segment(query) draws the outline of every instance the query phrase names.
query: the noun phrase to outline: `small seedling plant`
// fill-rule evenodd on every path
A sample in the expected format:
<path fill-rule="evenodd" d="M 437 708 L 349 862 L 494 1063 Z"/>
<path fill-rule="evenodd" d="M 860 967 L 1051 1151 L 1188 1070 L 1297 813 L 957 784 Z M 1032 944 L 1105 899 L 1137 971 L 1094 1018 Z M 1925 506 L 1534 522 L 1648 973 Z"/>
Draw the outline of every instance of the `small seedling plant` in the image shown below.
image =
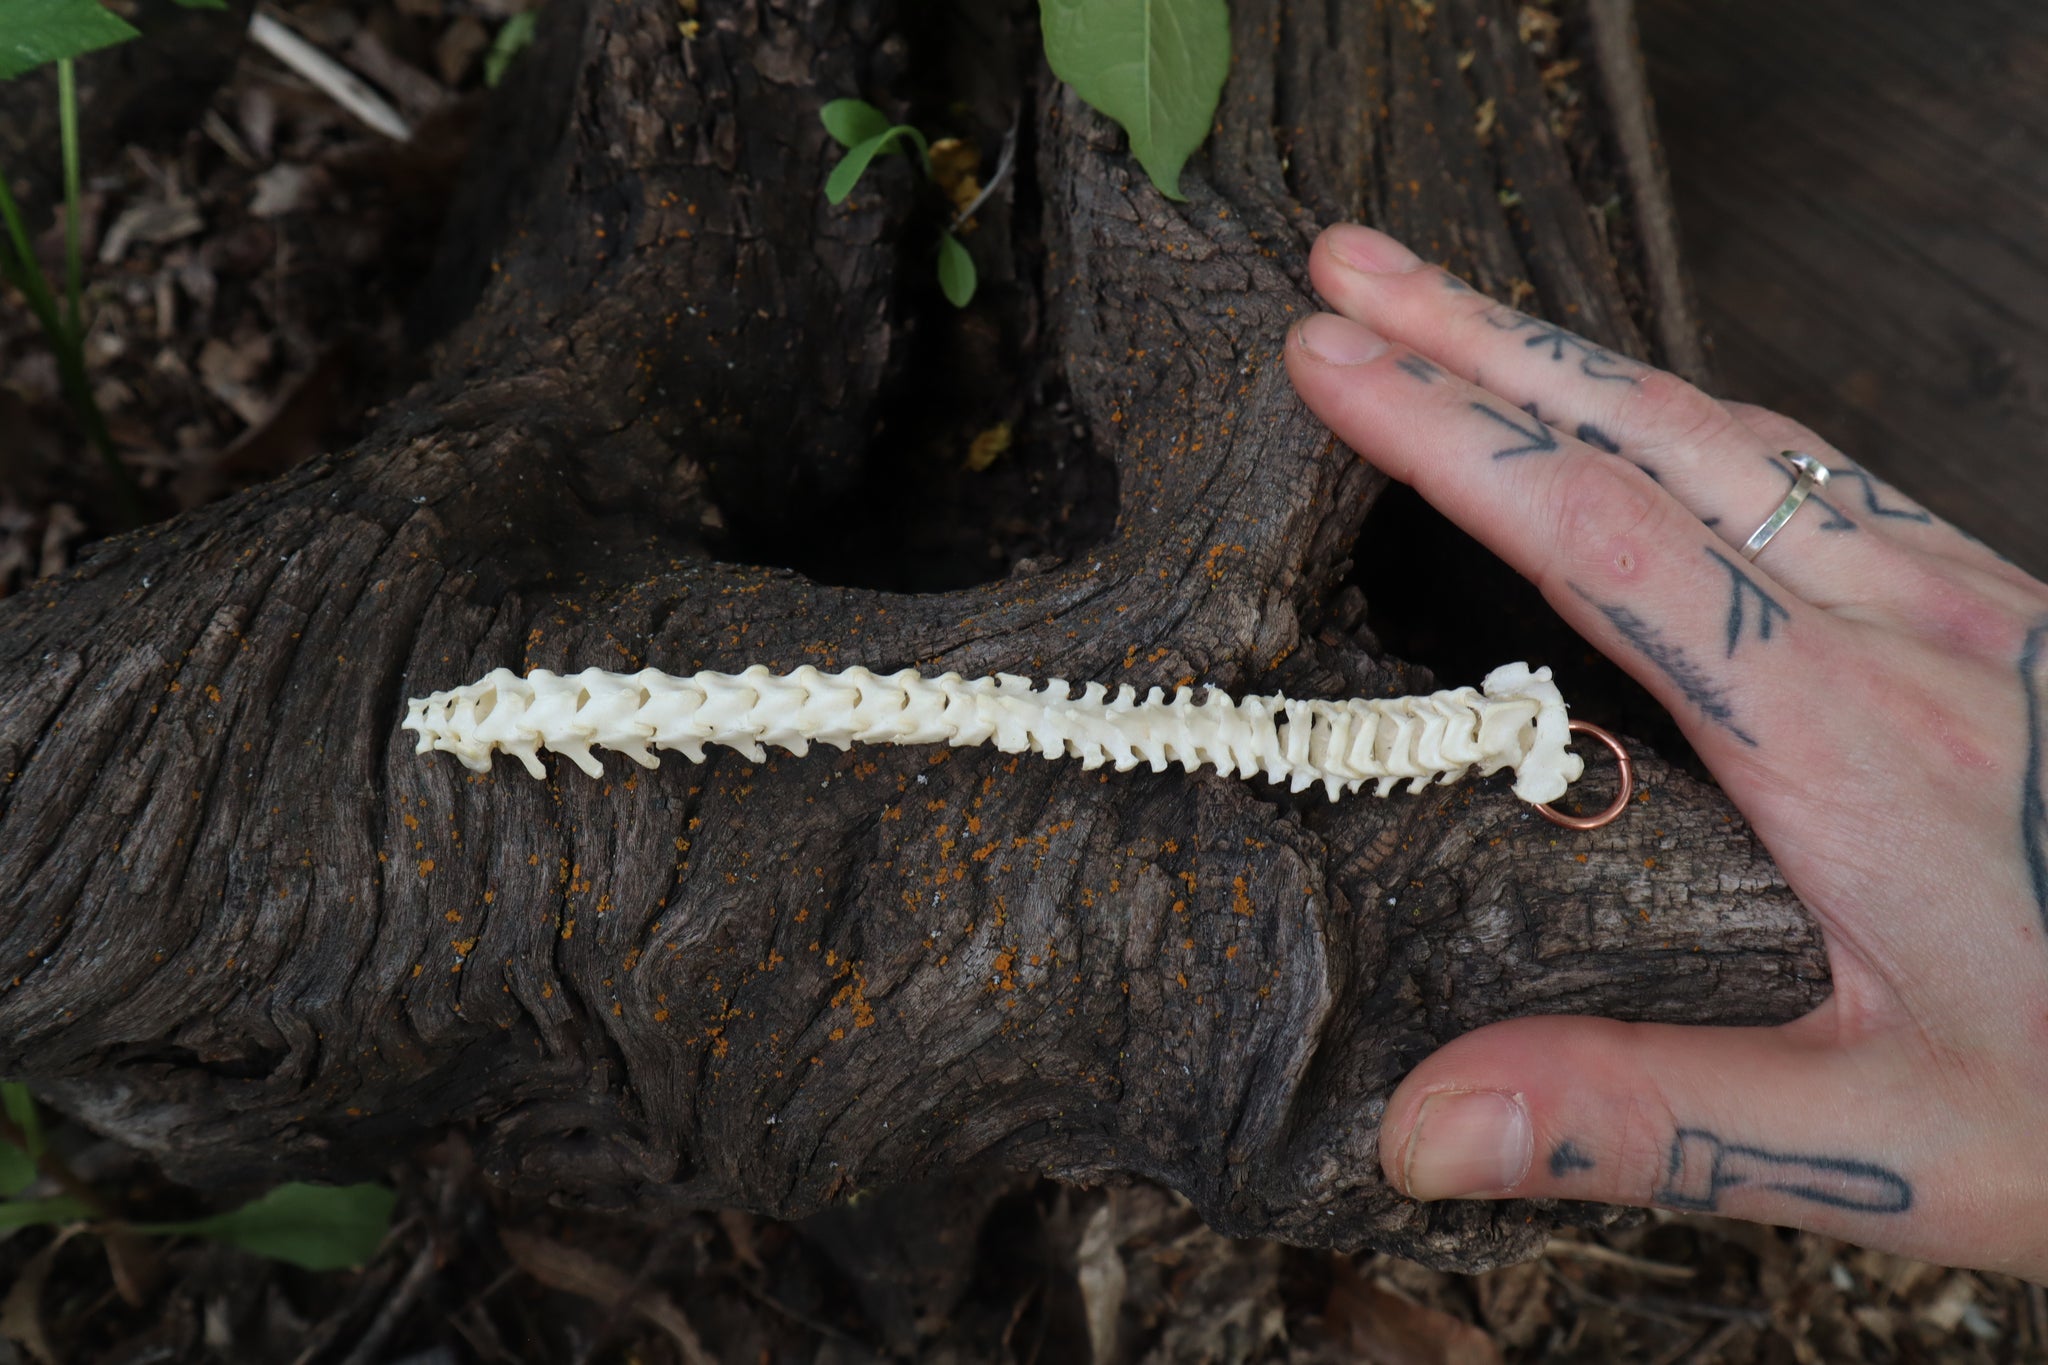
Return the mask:
<path fill-rule="evenodd" d="M 228 1244 L 315 1271 L 334 1270 L 363 1264 L 376 1252 L 388 1231 L 396 1197 L 394 1191 L 374 1183 L 339 1186 L 286 1183 L 240 1207 L 199 1219 L 168 1222 L 133 1222 L 115 1215 L 105 1200 L 66 1166 L 48 1142 L 37 1105 L 25 1085 L 0 1082 L 0 1236 L 30 1226 L 79 1225 L 106 1235 L 192 1236 Z M 32 1195 L 39 1185 L 54 1188 L 55 1194 Z"/>
<path fill-rule="evenodd" d="M 1048 65 L 1084 101 L 1125 129 L 1133 155 L 1163 195 L 1183 201 L 1178 179 L 1186 160 L 1208 135 L 1230 62 L 1229 16 L 1225 0 L 1040 0 L 1041 29 Z M 826 130 L 848 151 L 828 175 L 824 193 L 831 205 L 843 204 L 876 160 L 911 149 L 924 176 L 932 179 L 934 143 L 917 127 L 894 122 L 882 109 L 861 99 L 847 98 L 828 102 L 819 113 Z M 941 290 L 954 306 L 964 308 L 972 301 L 978 278 L 973 259 L 959 235 L 1007 170 L 1015 145 L 1012 137 L 987 188 L 957 210 L 938 238 L 937 273 Z"/>
<path fill-rule="evenodd" d="M 0 81 L 11 80 L 53 61 L 56 67 L 64 193 L 64 271 L 61 297 L 52 287 L 35 252 L 25 219 L 10 189 L 5 167 L 0 165 L 0 219 L 4 219 L 6 242 L 0 249 L 0 277 L 20 291 L 47 336 L 56 359 L 61 391 L 113 479 L 119 520 L 130 527 L 141 521 L 141 496 L 133 474 L 120 459 L 91 387 L 84 360 L 83 274 L 80 239 L 81 168 L 75 62 L 81 55 L 140 37 L 137 30 L 93 0 L 0 0 Z M 184 8 L 225 10 L 225 0 L 175 0 Z"/>

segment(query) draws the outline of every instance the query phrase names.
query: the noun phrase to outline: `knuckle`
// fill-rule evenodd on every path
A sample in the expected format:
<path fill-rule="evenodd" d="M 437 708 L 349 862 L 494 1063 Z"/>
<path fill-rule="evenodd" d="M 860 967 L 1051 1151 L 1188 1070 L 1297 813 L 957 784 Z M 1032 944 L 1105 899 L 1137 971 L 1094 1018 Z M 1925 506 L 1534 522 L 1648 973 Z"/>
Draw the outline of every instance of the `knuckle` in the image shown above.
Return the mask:
<path fill-rule="evenodd" d="M 1765 442 L 1777 446 L 1804 450 L 1819 456 L 1831 465 L 1845 462 L 1838 452 L 1812 429 L 1797 420 L 1761 406 L 1724 400 L 1723 405 L 1734 418 Z"/>
<path fill-rule="evenodd" d="M 1636 581 L 1645 573 L 1647 559 L 1672 532 L 1665 524 L 1670 508 L 1667 498 L 1649 477 L 1626 462 L 1595 457 L 1574 458 L 1559 467 L 1548 497 L 1553 543 L 1559 550 L 1551 561 L 1568 580 L 1590 580 L 1604 587 Z"/>
<path fill-rule="evenodd" d="M 1652 453 L 1679 447 L 1711 445 L 1739 422 L 1726 406 L 1676 375 L 1655 369 L 1633 382 L 1629 396 L 1624 400 L 1623 427 L 1632 433 L 1636 445 Z"/>
<path fill-rule="evenodd" d="M 2024 639 L 2040 622 L 2025 598 L 1998 590 L 1996 581 L 1974 574 L 1960 564 L 1923 562 L 1899 551 L 1896 575 L 1902 586 L 1898 593 L 1917 632 L 1947 653 L 2002 663 L 2019 652 Z"/>

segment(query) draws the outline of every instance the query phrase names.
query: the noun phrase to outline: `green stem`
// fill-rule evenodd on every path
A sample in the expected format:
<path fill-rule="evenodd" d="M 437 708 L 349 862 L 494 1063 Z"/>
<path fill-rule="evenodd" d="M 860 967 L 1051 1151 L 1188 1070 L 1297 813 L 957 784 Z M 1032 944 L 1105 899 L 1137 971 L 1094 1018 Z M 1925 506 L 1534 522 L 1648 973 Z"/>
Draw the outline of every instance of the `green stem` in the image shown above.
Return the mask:
<path fill-rule="evenodd" d="M 76 344 L 82 345 L 84 334 L 82 314 L 81 191 L 80 157 L 74 60 L 67 58 L 57 62 L 61 143 L 66 211 L 65 243 L 66 294 L 69 307 L 69 325 Z"/>
<path fill-rule="evenodd" d="M 6 177 L 0 173 L 0 218 L 4 218 L 10 242 L 14 250 L 16 269 L 7 272 L 8 277 L 21 289 L 32 311 L 54 340 L 62 334 L 61 317 L 38 264 L 22 215 L 8 188 Z"/>
<path fill-rule="evenodd" d="M 60 388 L 113 479 L 118 528 L 127 529 L 140 525 L 144 519 L 141 491 L 131 470 L 121 461 L 94 395 L 83 357 L 82 296 L 82 263 L 78 238 L 79 190 L 75 85 L 67 79 L 69 62 L 60 65 L 60 119 L 65 147 L 67 206 L 67 260 L 72 315 L 68 322 L 44 275 L 19 208 L 8 187 L 4 173 L 0 173 L 0 211 L 13 252 L 13 269 L 0 271 L 17 285 L 49 338 L 58 366 Z M 10 264 L 0 256 L 0 267 Z"/>

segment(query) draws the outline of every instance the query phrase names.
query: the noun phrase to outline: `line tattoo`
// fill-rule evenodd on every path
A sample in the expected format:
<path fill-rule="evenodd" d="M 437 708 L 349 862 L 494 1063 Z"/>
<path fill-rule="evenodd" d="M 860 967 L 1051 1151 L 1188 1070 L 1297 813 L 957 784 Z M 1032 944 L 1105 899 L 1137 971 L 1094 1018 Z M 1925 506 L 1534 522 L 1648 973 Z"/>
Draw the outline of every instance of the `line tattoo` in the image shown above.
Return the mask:
<path fill-rule="evenodd" d="M 2020 658 L 2019 671 L 2025 700 L 2027 753 L 2021 808 L 2021 833 L 2033 894 L 2044 925 L 2048 929 L 2048 620 L 2030 630 Z"/>
<path fill-rule="evenodd" d="M 1471 294 L 1477 292 L 1469 283 L 1450 271 L 1444 270 L 1439 275 L 1445 289 L 1449 292 L 1463 294 Z"/>
<path fill-rule="evenodd" d="M 1577 439 L 1609 454 L 1621 454 L 1620 444 L 1594 424 L 1589 422 L 1579 424 L 1576 433 Z"/>
<path fill-rule="evenodd" d="M 1575 1173 L 1595 1169 L 1595 1162 L 1580 1151 L 1573 1142 L 1567 1140 L 1558 1144 L 1551 1152 L 1548 1158 L 1548 1167 L 1552 1178 L 1562 1178 Z"/>
<path fill-rule="evenodd" d="M 1866 512 L 1876 516 L 1927 524 L 1933 521 L 1933 515 L 1926 510 L 1909 506 L 1889 506 L 1882 503 L 1879 496 L 1880 490 L 1887 486 L 1863 470 L 1850 468 L 1830 468 L 1831 481 L 1855 480 L 1860 482 Z"/>
<path fill-rule="evenodd" d="M 1581 422 L 1575 434 L 1580 441 L 1606 453 L 1618 455 L 1623 455 L 1621 444 L 1593 423 Z M 1659 485 L 1663 484 L 1662 476 L 1655 468 L 1641 460 L 1625 456 L 1633 465 Z M 1709 527 L 1716 526 L 1721 518 L 1717 516 L 1704 518 L 1702 524 Z"/>
<path fill-rule="evenodd" d="M 1896 1172 L 1867 1161 L 1835 1156 L 1775 1152 L 1752 1145 L 1728 1143 L 1705 1129 L 1685 1128 L 1677 1130 L 1669 1150 L 1665 1185 L 1654 1194 L 1655 1202 L 1666 1207 L 1694 1211 L 1718 1211 L 1723 1190 L 1752 1187 L 1843 1210 L 1882 1214 L 1903 1213 L 1912 1207 L 1914 1196 L 1911 1184 Z"/>
<path fill-rule="evenodd" d="M 1433 383 L 1444 377 L 1444 371 L 1438 366 L 1427 358 L 1413 352 L 1409 352 L 1396 362 L 1396 368 L 1425 383 Z"/>
<path fill-rule="evenodd" d="M 1726 657 L 1733 657 L 1747 622 L 1746 600 L 1753 598 L 1757 605 L 1756 636 L 1759 641 L 1768 643 L 1772 638 L 1774 620 L 1790 621 L 1790 613 L 1758 585 L 1741 567 L 1709 546 L 1705 552 L 1726 569 L 1731 577 L 1731 593 L 1726 626 Z"/>
<path fill-rule="evenodd" d="M 1700 669 L 1682 647 L 1666 639 L 1660 630 L 1623 605 L 1602 603 L 1574 584 L 1568 584 L 1572 591 L 1599 611 L 1613 628 L 1667 678 L 1703 716 L 1751 748 L 1758 747 L 1758 741 L 1736 723 L 1735 712 L 1726 692 Z"/>
<path fill-rule="evenodd" d="M 1482 320 L 1497 330 L 1509 333 L 1532 333 L 1524 342 L 1525 348 L 1533 350 L 1548 347 L 1551 361 L 1562 363 L 1569 357 L 1577 357 L 1580 372 L 1591 379 L 1632 382 L 1637 378 L 1640 367 L 1591 341 L 1565 329 L 1504 306 L 1497 306 L 1482 314 Z"/>
<path fill-rule="evenodd" d="M 1815 529 L 1832 532 L 1853 531 L 1860 529 L 1857 523 L 1819 493 L 1815 492 L 1809 495 L 1809 501 L 1826 512 L 1829 518 Z M 1766 455 L 1764 460 L 1787 479 L 1788 489 L 1797 483 L 1799 474 L 1792 466 L 1773 455 Z M 1830 479 L 1834 478 L 1834 471 L 1830 468 Z"/>
<path fill-rule="evenodd" d="M 1500 460 L 1532 453 L 1552 453 L 1559 449 L 1556 433 L 1532 413 L 1530 423 L 1525 426 L 1482 402 L 1472 401 L 1470 407 L 1522 438 L 1523 443 L 1493 452 L 1491 459 Z"/>

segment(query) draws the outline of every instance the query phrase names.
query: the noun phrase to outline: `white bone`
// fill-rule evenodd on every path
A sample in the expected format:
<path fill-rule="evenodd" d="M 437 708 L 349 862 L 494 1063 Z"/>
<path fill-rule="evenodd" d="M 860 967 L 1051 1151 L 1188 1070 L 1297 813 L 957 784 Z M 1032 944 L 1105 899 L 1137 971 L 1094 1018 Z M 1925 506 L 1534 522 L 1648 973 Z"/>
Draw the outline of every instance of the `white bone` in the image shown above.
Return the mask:
<path fill-rule="evenodd" d="M 1569 751 L 1566 708 L 1548 671 L 1517 662 L 1494 670 L 1482 685 L 1415 697 L 1304 701 L 1271 694 L 1235 700 L 1212 686 L 1199 702 L 1185 686 L 1169 699 L 1155 686 L 1141 702 L 1127 685 L 1111 697 L 1103 684 L 1050 680 L 1041 688 L 1014 674 L 966 681 L 953 672 L 930 679 L 908 669 L 883 678 L 859 666 L 833 674 L 806 665 L 784 676 L 757 664 L 736 675 L 708 671 L 681 678 L 650 669 L 629 675 L 590 669 L 567 677 L 538 669 L 523 679 L 501 667 L 473 684 L 411 700 L 403 727 L 418 734 L 417 753 L 448 752 L 475 771 L 488 771 L 494 753 L 507 752 L 540 778 L 539 748 L 562 754 L 595 778 L 604 772 L 591 747 L 618 751 L 646 768 L 658 766 L 657 748 L 701 762 L 705 743 L 725 745 L 758 762 L 772 745 L 802 757 L 811 743 L 990 744 L 1005 752 L 1079 758 L 1084 768 L 1213 768 L 1224 775 L 1259 776 L 1297 792 L 1320 783 L 1331 801 L 1371 780 L 1382 797 L 1403 780 L 1412 792 L 1476 772 L 1515 771 L 1515 794 L 1532 803 L 1554 802 L 1584 769 Z"/>

